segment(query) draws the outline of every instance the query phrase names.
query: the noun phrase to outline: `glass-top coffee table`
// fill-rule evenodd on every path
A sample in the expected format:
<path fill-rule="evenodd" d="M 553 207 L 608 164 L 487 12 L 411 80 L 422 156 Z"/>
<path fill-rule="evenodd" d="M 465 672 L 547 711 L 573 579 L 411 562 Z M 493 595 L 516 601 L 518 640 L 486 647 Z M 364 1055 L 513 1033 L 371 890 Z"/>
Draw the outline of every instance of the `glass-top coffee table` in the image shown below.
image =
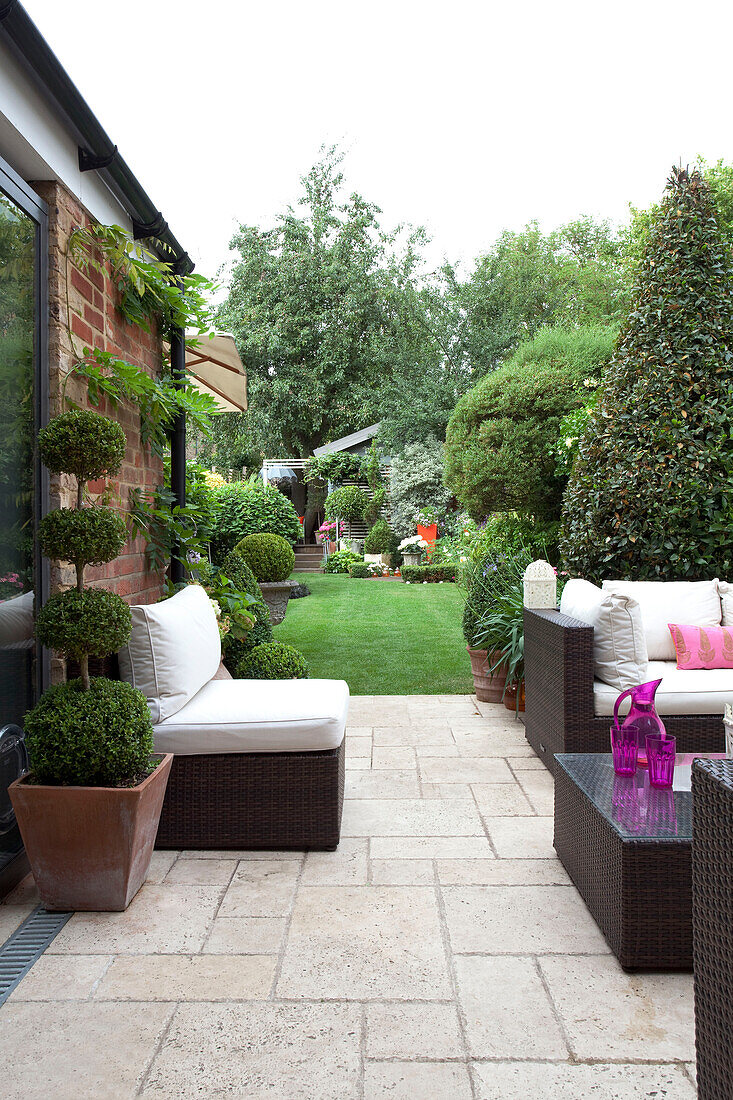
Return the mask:
<path fill-rule="evenodd" d="M 624 969 L 662 969 L 687 970 L 692 968 L 691 872 L 692 808 L 688 761 L 676 768 L 672 790 L 650 788 L 646 769 L 639 769 L 634 777 L 615 776 L 610 754 L 556 754 L 554 844 L 557 854 Z"/>

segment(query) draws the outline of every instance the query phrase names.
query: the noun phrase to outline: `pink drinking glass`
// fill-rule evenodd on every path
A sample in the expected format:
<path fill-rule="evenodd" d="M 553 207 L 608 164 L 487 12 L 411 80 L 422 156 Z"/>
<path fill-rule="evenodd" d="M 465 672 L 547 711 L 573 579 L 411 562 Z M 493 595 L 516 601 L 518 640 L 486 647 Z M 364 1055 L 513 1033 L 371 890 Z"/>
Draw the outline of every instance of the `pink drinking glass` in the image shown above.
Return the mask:
<path fill-rule="evenodd" d="M 676 738 L 656 735 L 646 735 L 646 744 L 650 787 L 659 788 L 672 788 L 676 751 Z"/>
<path fill-rule="evenodd" d="M 637 767 L 638 745 L 637 729 L 633 726 L 621 727 L 614 725 L 611 729 L 611 745 L 614 771 L 616 775 L 623 776 L 634 775 Z"/>

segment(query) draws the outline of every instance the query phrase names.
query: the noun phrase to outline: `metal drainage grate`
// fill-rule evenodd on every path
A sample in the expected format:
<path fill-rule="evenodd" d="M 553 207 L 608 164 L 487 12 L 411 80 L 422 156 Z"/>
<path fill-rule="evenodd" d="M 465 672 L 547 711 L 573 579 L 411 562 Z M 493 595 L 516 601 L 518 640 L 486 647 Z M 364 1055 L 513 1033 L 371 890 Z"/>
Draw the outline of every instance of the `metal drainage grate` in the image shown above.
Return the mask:
<path fill-rule="evenodd" d="M 0 948 L 0 1006 L 3 1004 L 21 980 L 54 939 L 73 914 L 71 913 L 48 912 L 38 906 Z"/>

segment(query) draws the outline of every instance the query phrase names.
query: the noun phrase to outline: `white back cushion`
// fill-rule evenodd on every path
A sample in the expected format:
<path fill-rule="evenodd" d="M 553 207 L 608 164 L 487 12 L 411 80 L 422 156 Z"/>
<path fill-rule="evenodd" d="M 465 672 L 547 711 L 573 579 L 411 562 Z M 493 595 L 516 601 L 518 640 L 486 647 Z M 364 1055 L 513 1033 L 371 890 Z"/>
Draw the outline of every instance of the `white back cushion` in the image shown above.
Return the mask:
<path fill-rule="evenodd" d="M 121 677 L 143 692 L 148 702 L 153 723 L 159 722 L 177 713 L 216 673 L 221 660 L 221 644 L 216 616 L 206 591 L 200 585 L 189 585 L 169 599 L 158 604 L 132 606 L 132 631 L 128 645 L 118 652 Z"/>
<path fill-rule="evenodd" d="M 722 625 L 728 627 L 733 627 L 733 585 L 724 581 L 719 581 L 718 585 L 721 602 L 722 620 Z"/>
<path fill-rule="evenodd" d="M 586 580 L 574 579 L 566 583 L 561 599 L 560 612 L 594 626 L 594 677 L 620 690 L 645 682 L 648 664 L 647 649 L 640 608 L 636 601 L 626 596 L 606 592 Z"/>
<path fill-rule="evenodd" d="M 649 660 L 676 661 L 676 655 L 668 624 L 673 623 L 705 627 L 721 625 L 721 604 L 718 592 L 718 580 L 698 582 L 603 581 L 603 592 L 625 595 L 637 601 L 640 606 Z"/>

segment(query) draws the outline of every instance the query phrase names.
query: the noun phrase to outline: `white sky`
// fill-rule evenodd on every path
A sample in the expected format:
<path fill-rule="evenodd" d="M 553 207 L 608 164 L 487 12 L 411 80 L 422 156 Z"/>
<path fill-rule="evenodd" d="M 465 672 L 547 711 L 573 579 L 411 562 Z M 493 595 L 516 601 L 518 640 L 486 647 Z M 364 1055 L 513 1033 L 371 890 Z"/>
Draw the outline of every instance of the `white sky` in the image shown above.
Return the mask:
<path fill-rule="evenodd" d="M 27 10 L 202 273 L 212 275 L 229 256 L 228 241 L 238 222 L 266 225 L 299 194 L 299 183 L 324 143 L 339 143 L 348 152 L 344 168 L 348 186 L 382 207 L 387 227 L 402 221 L 425 225 L 433 238 L 431 262 L 446 257 L 468 263 L 506 228 L 518 228 L 534 217 L 547 229 L 584 213 L 624 221 L 629 200 L 642 206 L 659 197 L 673 161 L 733 159 L 731 123 L 733 6 L 726 2 L 663 0 L 476 2 L 469 0 L 368 0 L 207 0 L 23 0 Z"/>

